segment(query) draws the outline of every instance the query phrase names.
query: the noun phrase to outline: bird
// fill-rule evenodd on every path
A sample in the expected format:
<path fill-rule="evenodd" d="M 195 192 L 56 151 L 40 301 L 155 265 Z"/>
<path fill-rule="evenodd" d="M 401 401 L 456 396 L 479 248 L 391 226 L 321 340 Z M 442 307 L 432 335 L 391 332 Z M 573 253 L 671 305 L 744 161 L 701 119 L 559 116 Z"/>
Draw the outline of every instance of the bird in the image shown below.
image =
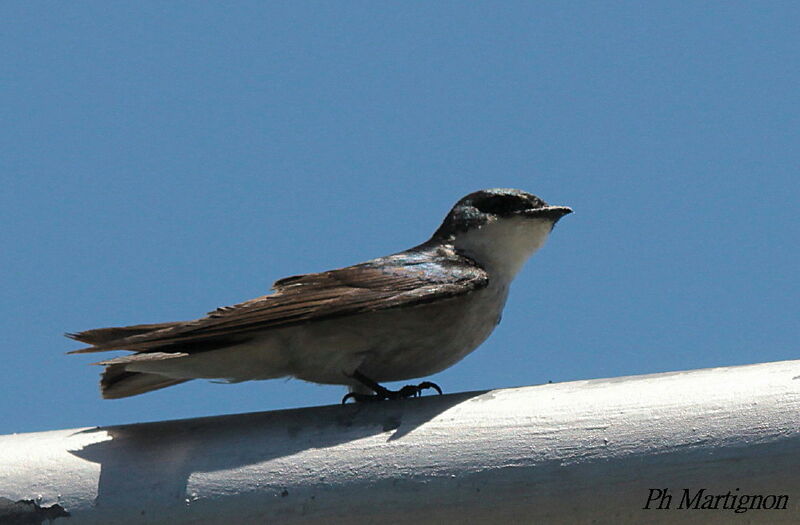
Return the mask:
<path fill-rule="evenodd" d="M 542 247 L 558 220 L 573 211 L 568 206 L 551 206 L 537 196 L 517 189 L 498 188 L 475 191 L 458 200 L 429 240 L 407 250 L 337 269 L 282 278 L 273 283 L 272 293 L 230 306 L 220 307 L 195 320 L 101 328 L 64 335 L 91 346 L 68 352 L 72 354 L 125 350 L 133 353 L 93 363 L 104 367 L 99 385 L 103 399 L 125 398 L 200 378 L 232 383 L 289 377 L 320 384 L 344 385 L 349 388 L 341 403 L 388 400 L 419 396 L 424 389 L 442 392 L 440 386 L 427 381 L 392 391 L 379 383 L 423 378 L 454 365 L 482 344 L 500 321 L 511 282 L 531 255 Z"/>

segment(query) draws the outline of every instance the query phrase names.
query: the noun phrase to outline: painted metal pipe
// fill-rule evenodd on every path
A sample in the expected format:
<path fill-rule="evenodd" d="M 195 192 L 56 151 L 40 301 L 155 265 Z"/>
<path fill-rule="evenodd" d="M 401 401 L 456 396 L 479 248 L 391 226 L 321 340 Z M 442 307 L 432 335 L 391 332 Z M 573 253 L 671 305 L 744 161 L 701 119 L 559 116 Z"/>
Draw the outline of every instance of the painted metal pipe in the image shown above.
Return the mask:
<path fill-rule="evenodd" d="M 733 523 L 734 518 L 753 522 L 800 523 L 800 360 L 753 365 L 572 382 L 355 405 L 321 407 L 142 424 L 0 436 L 0 524 L 45 522 L 84 524 L 169 523 L 504 523 Z"/>

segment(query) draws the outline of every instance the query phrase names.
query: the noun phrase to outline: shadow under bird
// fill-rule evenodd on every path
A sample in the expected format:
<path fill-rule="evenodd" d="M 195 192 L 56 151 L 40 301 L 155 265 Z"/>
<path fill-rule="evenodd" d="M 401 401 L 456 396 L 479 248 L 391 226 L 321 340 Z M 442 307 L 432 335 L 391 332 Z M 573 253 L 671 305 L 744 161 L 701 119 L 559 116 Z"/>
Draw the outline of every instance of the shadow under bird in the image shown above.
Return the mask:
<path fill-rule="evenodd" d="M 425 382 L 390 391 L 378 382 L 407 380 L 434 374 L 458 362 L 482 343 L 499 322 L 511 282 L 526 260 L 543 245 L 557 220 L 572 211 L 568 206 L 551 206 L 534 195 L 516 189 L 488 189 L 472 193 L 459 200 L 430 239 L 414 248 L 345 268 L 284 278 L 273 283 L 274 293 L 216 310 L 197 320 L 94 329 L 68 335 L 91 346 L 70 353 L 128 350 L 135 353 L 95 363 L 106 367 L 101 378 L 102 397 L 110 399 L 128 397 L 198 378 L 219 379 L 231 382 L 289 377 L 322 384 L 343 384 L 351 389 L 343 400 L 363 401 L 412 397 L 428 387 L 442 393 L 436 384 Z"/>

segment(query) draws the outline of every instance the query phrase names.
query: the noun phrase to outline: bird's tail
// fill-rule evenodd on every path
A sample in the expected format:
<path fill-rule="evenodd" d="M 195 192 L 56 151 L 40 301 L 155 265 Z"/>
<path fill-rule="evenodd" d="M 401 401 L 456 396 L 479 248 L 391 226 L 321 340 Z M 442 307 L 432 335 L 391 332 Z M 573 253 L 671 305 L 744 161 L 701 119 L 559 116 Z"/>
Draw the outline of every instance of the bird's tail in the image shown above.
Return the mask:
<path fill-rule="evenodd" d="M 70 333 L 64 334 L 68 337 L 75 340 L 93 345 L 92 347 L 77 350 L 69 352 L 70 354 L 102 351 L 114 349 L 124 349 L 124 340 L 132 336 L 140 335 L 176 326 L 182 324 L 181 322 L 167 322 L 169 323 L 150 324 L 146 324 L 122 327 L 115 327 L 95 329 L 85 331 L 77 333 Z M 114 342 L 120 342 L 119 346 L 115 345 Z"/>
<path fill-rule="evenodd" d="M 125 364 L 113 364 L 107 366 L 102 374 L 100 384 L 102 397 L 106 399 L 117 399 L 136 395 L 178 384 L 188 380 L 171 378 L 159 374 L 127 371 Z"/>

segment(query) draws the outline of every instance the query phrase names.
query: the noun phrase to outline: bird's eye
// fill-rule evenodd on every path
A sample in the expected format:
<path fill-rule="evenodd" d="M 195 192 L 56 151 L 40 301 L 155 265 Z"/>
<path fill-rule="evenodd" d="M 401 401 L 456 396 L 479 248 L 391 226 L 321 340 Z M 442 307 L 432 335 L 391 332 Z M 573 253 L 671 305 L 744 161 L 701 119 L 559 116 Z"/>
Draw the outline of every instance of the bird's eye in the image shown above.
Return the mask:
<path fill-rule="evenodd" d="M 475 208 L 484 213 L 499 215 L 507 215 L 527 208 L 531 205 L 523 199 L 502 195 L 496 195 L 483 198 L 473 204 Z"/>

